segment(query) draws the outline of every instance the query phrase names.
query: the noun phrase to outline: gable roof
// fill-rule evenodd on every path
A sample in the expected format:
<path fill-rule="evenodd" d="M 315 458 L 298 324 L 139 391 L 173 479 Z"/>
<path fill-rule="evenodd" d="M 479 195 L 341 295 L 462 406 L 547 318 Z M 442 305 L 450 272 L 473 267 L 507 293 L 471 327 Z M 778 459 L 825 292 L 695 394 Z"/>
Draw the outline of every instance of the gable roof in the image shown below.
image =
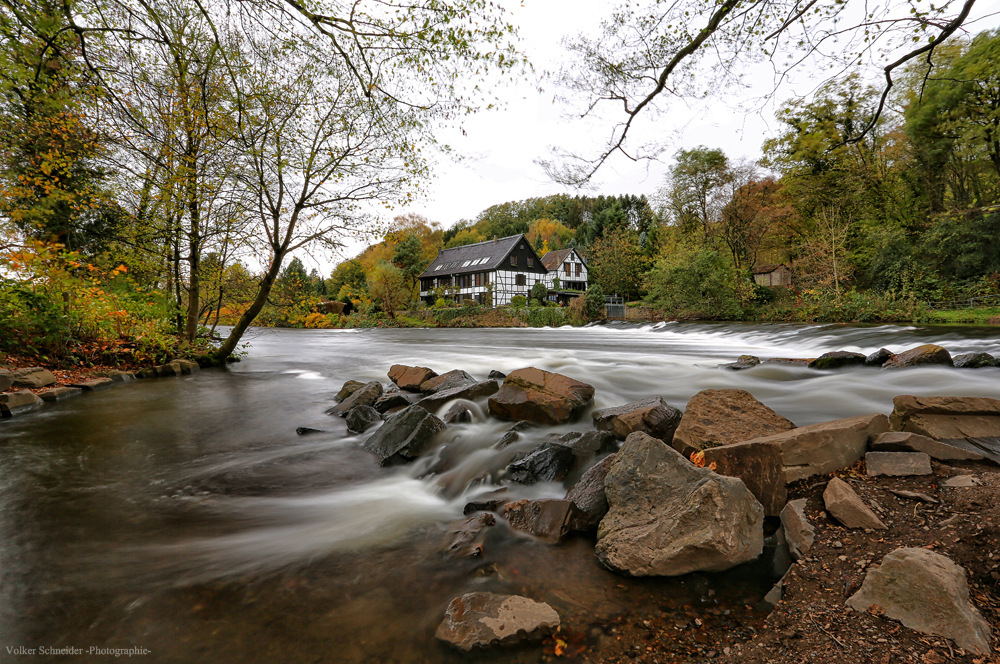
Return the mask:
<path fill-rule="evenodd" d="M 572 247 L 565 249 L 550 251 L 545 254 L 541 259 L 543 266 L 549 271 L 560 268 L 559 267 L 573 251 Z"/>
<path fill-rule="evenodd" d="M 457 274 L 486 271 L 498 268 L 516 247 L 520 241 L 524 241 L 530 251 L 530 245 L 522 234 L 442 250 L 438 255 L 419 276 L 428 277 L 439 275 Z"/>

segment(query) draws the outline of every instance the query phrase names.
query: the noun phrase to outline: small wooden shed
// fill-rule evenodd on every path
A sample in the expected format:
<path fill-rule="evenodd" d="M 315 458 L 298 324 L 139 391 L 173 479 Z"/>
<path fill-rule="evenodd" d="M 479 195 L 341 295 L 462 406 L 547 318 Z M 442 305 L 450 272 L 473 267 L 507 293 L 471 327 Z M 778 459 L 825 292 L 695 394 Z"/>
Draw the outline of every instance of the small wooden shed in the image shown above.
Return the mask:
<path fill-rule="evenodd" d="M 759 266 L 753 269 L 753 277 L 756 284 L 761 286 L 774 287 L 791 287 L 791 269 L 782 264 Z"/>

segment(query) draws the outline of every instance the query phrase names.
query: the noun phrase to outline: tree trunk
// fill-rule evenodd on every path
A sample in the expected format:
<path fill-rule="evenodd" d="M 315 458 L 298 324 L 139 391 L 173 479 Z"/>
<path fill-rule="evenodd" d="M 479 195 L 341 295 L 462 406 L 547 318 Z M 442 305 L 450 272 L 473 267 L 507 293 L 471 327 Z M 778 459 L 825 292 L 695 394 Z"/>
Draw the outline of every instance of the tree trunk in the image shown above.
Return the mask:
<path fill-rule="evenodd" d="M 220 363 L 225 361 L 235 350 L 245 332 L 266 303 L 272 288 L 281 268 L 285 252 L 283 250 L 276 253 L 270 267 L 264 277 L 253 302 L 240 318 L 220 348 L 213 354 L 213 358 Z"/>

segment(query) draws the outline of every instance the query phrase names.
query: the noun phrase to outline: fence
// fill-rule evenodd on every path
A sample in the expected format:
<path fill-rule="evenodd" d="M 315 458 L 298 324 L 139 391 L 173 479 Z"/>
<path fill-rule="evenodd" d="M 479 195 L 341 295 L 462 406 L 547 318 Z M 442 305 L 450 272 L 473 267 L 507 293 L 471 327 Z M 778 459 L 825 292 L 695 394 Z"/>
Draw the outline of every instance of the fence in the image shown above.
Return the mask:
<path fill-rule="evenodd" d="M 621 320 L 626 318 L 626 309 L 623 296 L 611 295 L 606 297 L 605 310 L 606 317 L 610 320 L 618 319 Z"/>
<path fill-rule="evenodd" d="M 993 306 L 1000 306 L 1000 294 L 992 295 L 960 299 L 956 300 L 932 302 L 927 303 L 930 308 L 940 310 L 978 308 Z"/>

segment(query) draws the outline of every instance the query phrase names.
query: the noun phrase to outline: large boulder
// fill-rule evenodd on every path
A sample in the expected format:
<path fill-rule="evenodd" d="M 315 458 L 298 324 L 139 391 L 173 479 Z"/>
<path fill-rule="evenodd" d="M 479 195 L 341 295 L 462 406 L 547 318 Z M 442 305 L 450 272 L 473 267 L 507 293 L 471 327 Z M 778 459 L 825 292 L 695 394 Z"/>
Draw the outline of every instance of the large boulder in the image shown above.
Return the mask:
<path fill-rule="evenodd" d="M 881 367 L 888 369 L 925 365 L 944 365 L 951 366 L 953 362 L 950 353 L 942 347 L 934 344 L 926 344 L 891 356 Z"/>
<path fill-rule="evenodd" d="M 393 364 L 387 374 L 388 378 L 401 389 L 411 391 L 419 392 L 421 384 L 426 381 L 439 375 L 430 368 Z"/>
<path fill-rule="evenodd" d="M 893 398 L 894 409 L 890 417 L 891 430 L 917 433 L 934 439 L 941 440 L 975 437 L 991 437 L 1000 436 L 1000 400 L 992 398 L 947 396 L 929 397 L 902 395 Z"/>
<path fill-rule="evenodd" d="M 55 387 L 51 387 L 42 391 L 37 394 L 44 402 L 54 402 L 77 396 L 83 393 L 83 389 L 79 388 L 66 386 L 59 386 Z"/>
<path fill-rule="evenodd" d="M 383 393 L 383 386 L 377 381 L 372 381 L 355 390 L 347 397 L 334 406 L 326 410 L 326 414 L 345 417 L 348 412 L 355 407 L 360 405 L 373 406 Z"/>
<path fill-rule="evenodd" d="M 12 370 L 0 368 L 0 392 L 6 391 L 8 389 L 13 385 L 14 377 Z"/>
<path fill-rule="evenodd" d="M 869 571 L 859 591 L 847 600 L 847 605 L 856 611 L 865 612 L 875 605 L 882 609 L 886 617 L 900 621 L 903 625 L 920 632 L 952 639 L 960 647 L 975 654 L 986 655 L 990 653 L 991 628 L 989 624 L 970 602 L 965 570 L 946 556 L 923 548 L 900 548 L 886 555 L 879 566 Z"/>
<path fill-rule="evenodd" d="M 868 507 L 851 487 L 841 479 L 834 477 L 828 483 L 823 495 L 824 504 L 827 512 L 843 525 L 848 528 L 857 529 L 865 528 L 870 529 L 885 530 L 886 526 Z"/>
<path fill-rule="evenodd" d="M 420 391 L 426 394 L 432 394 L 437 392 L 475 384 L 478 381 L 465 371 L 456 369 L 443 374 L 432 377 L 420 384 Z"/>
<path fill-rule="evenodd" d="M 444 620 L 436 630 L 435 637 L 463 651 L 494 646 L 504 646 L 534 641 L 540 641 L 558 628 L 560 624 L 559 614 L 547 604 L 519 596 L 479 592 L 466 594 L 451 601 L 446 611 Z"/>
<path fill-rule="evenodd" d="M 869 414 L 810 425 L 748 441 L 748 443 L 760 443 L 773 445 L 781 449 L 785 480 L 789 483 L 815 475 L 829 473 L 852 465 L 864 455 L 871 440 L 888 429 L 888 420 L 884 414 Z"/>
<path fill-rule="evenodd" d="M 885 348 L 881 348 L 867 356 L 865 360 L 865 366 L 875 366 L 880 367 L 893 356 L 892 352 Z"/>
<path fill-rule="evenodd" d="M 334 400 L 339 403 L 350 396 L 356 391 L 365 385 L 364 383 L 353 380 L 348 380 L 343 384 L 341 388 L 335 396 Z"/>
<path fill-rule="evenodd" d="M 13 387 L 17 388 L 32 389 L 38 389 L 57 383 L 57 378 L 50 371 L 41 367 L 30 367 L 13 372 Z"/>
<path fill-rule="evenodd" d="M 922 452 L 867 452 L 865 458 L 866 472 L 868 476 L 900 476 L 931 475 L 933 471 L 930 462 L 930 456 Z"/>
<path fill-rule="evenodd" d="M 984 458 L 983 454 L 963 449 L 948 443 L 935 440 L 926 436 L 910 432 L 890 431 L 881 434 L 872 441 L 871 445 L 872 451 L 893 452 L 922 452 L 934 459 L 942 461 L 957 460 L 980 460 Z"/>
<path fill-rule="evenodd" d="M 506 504 L 503 509 L 503 514 L 511 528 L 523 532 L 528 533 L 548 543 L 553 544 L 559 543 L 569 532 L 574 512 L 574 507 L 571 501 L 563 499 L 550 499 L 530 500 L 526 499 Z"/>
<path fill-rule="evenodd" d="M 370 406 L 360 405 L 351 409 L 346 415 L 346 422 L 348 430 L 354 433 L 362 433 L 366 431 L 382 419 L 380 413 L 374 408 Z"/>
<path fill-rule="evenodd" d="M 419 456 L 433 444 L 436 436 L 447 427 L 441 420 L 418 405 L 413 405 L 389 416 L 381 427 L 364 442 L 364 448 L 378 456 L 382 466 L 408 461 Z"/>
<path fill-rule="evenodd" d="M 561 481 L 566 477 L 573 465 L 576 458 L 572 449 L 564 445 L 553 443 L 543 443 L 526 455 L 510 463 L 507 468 L 509 478 L 513 481 L 525 484 L 531 484 L 547 481 Z"/>
<path fill-rule="evenodd" d="M 570 524 L 571 530 L 587 532 L 595 531 L 608 510 L 608 505 L 604 482 L 616 454 L 611 454 L 589 468 L 581 477 L 568 491 L 565 498 L 573 503 L 576 509 Z"/>
<path fill-rule="evenodd" d="M 695 452 L 712 447 L 742 442 L 794 428 L 794 424 L 756 399 L 748 391 L 736 389 L 710 389 L 699 392 L 690 399 L 673 437 L 672 446 L 686 457 Z"/>
<path fill-rule="evenodd" d="M 763 550 L 763 509 L 740 479 L 719 475 L 705 468 L 698 468 L 664 442 L 638 431 L 628 437 L 610 466 L 604 483 L 609 509 L 598 527 L 596 553 L 601 563 L 613 570 L 633 576 L 674 576 L 696 571 L 721 571 L 757 558 Z"/>
<path fill-rule="evenodd" d="M 374 402 L 373 406 L 375 410 L 382 414 L 404 408 L 412 404 L 409 398 L 400 391 L 391 391 L 393 392 L 385 393 Z"/>
<path fill-rule="evenodd" d="M 762 505 L 767 516 L 777 516 L 785 506 L 787 499 L 786 480 L 781 449 L 777 446 L 764 443 L 739 443 L 704 450 L 704 464 L 719 474 L 739 478 Z"/>
<path fill-rule="evenodd" d="M 957 355 L 953 357 L 953 365 L 957 368 L 976 368 L 995 367 L 999 365 L 997 359 L 988 353 L 981 352 L 969 353 Z"/>
<path fill-rule="evenodd" d="M 595 427 L 599 430 L 612 432 L 618 440 L 623 440 L 630 434 L 636 431 L 642 431 L 669 444 L 682 416 L 682 412 L 668 405 L 662 397 L 657 396 L 646 399 L 614 407 L 597 410 L 592 413 Z"/>
<path fill-rule="evenodd" d="M 780 515 L 781 525 L 791 557 L 795 560 L 799 560 L 806 555 L 813 545 L 816 537 L 816 531 L 805 512 L 807 499 L 797 499 L 789 502 L 781 511 Z"/>
<path fill-rule="evenodd" d="M 721 366 L 733 370 L 743 370 L 755 367 L 762 363 L 758 357 L 750 355 L 740 355 L 736 362 Z"/>
<path fill-rule="evenodd" d="M 517 370 L 508 375 L 499 391 L 490 398 L 488 404 L 491 415 L 504 420 L 524 420 L 540 424 L 552 425 L 566 422 L 576 417 L 592 402 L 594 394 L 593 386 L 559 374 L 531 367 Z"/>
<path fill-rule="evenodd" d="M 616 438 L 609 432 L 591 430 L 577 436 L 560 441 L 560 444 L 564 445 L 572 450 L 575 457 L 573 470 L 582 472 L 588 468 L 596 457 L 616 451 L 618 446 Z"/>
<path fill-rule="evenodd" d="M 866 362 L 866 356 L 862 354 L 848 351 L 834 351 L 823 354 L 809 363 L 810 368 L 825 370 L 841 368 L 845 366 L 862 365 Z"/>
<path fill-rule="evenodd" d="M 43 404 L 42 399 L 29 390 L 20 390 L 20 391 L 0 393 L 0 417 L 7 418 L 35 409 Z"/>
<path fill-rule="evenodd" d="M 461 385 L 448 389 L 440 390 L 422 398 L 417 403 L 430 411 L 434 411 L 449 401 L 456 399 L 464 399 L 472 401 L 495 394 L 500 388 L 495 380 L 486 380 L 468 385 Z"/>

